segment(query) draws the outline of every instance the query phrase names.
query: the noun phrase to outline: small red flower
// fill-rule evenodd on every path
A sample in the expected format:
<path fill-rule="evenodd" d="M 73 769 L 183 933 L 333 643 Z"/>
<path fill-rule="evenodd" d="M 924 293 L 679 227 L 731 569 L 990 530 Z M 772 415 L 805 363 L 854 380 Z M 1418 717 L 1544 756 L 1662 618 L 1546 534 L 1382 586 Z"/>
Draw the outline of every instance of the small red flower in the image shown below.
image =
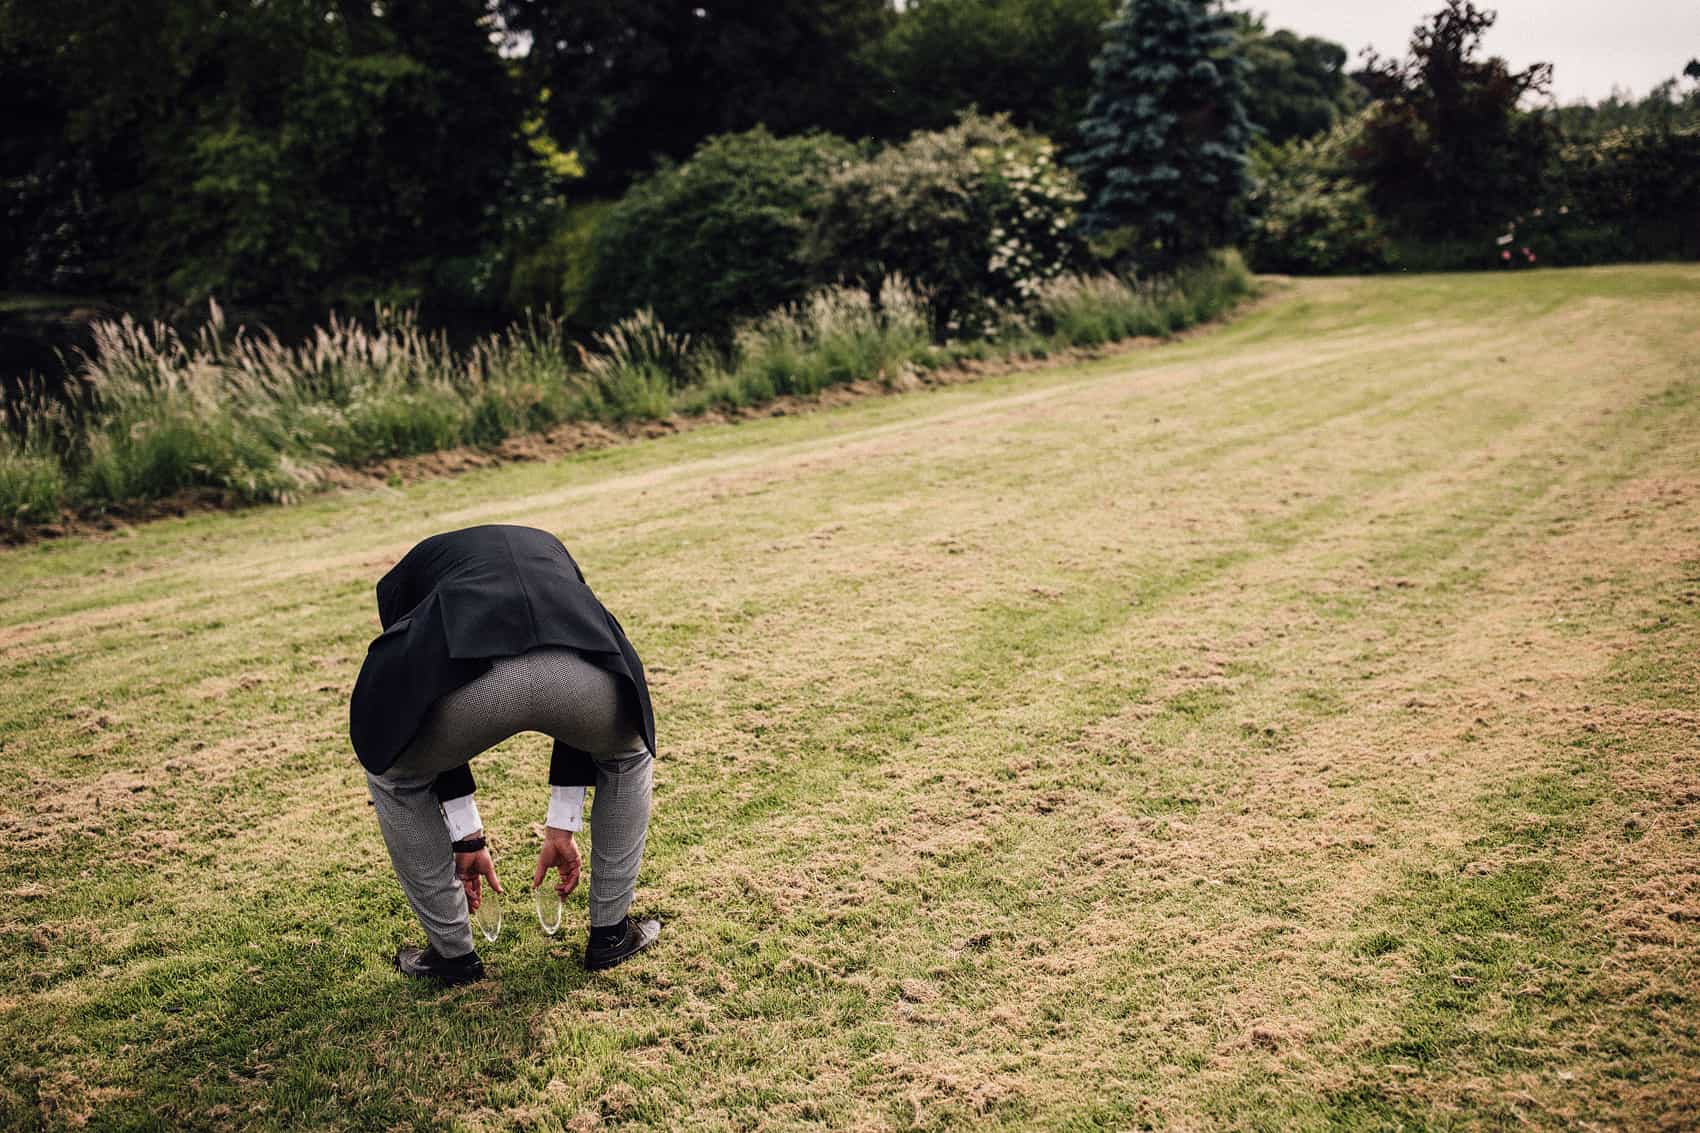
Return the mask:
<path fill-rule="evenodd" d="M 1508 250 L 1502 250 L 1501 255 L 1502 261 L 1510 262 L 1511 257 L 1511 252 Z"/>

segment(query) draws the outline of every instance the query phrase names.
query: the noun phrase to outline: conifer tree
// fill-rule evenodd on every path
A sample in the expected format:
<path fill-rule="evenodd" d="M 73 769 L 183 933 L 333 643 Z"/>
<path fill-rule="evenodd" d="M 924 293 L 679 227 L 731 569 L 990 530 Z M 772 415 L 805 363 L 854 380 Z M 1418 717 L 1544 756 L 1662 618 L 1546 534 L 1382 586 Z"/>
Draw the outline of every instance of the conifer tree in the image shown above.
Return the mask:
<path fill-rule="evenodd" d="M 1094 91 L 1080 129 L 1081 143 L 1073 159 L 1089 199 L 1081 220 L 1088 234 L 1127 231 L 1126 251 L 1142 271 L 1168 271 L 1235 237 L 1238 202 L 1248 187 L 1245 152 L 1251 133 L 1244 106 L 1243 64 L 1234 54 L 1233 22 L 1212 0 L 1128 0 L 1106 29 L 1105 45 L 1094 63 Z"/>

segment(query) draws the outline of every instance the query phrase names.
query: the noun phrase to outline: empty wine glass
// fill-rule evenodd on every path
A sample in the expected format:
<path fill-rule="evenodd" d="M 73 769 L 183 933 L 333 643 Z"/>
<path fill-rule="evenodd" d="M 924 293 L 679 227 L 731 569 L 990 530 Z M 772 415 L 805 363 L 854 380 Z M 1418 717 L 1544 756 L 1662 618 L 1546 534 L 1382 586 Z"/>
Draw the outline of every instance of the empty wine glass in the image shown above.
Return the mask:
<path fill-rule="evenodd" d="M 534 888 L 534 904 L 539 924 L 546 935 L 553 936 L 560 930 L 563 911 L 563 901 L 554 887 L 547 884 Z"/>
<path fill-rule="evenodd" d="M 473 920 L 484 939 L 489 942 L 496 941 L 500 933 L 502 918 L 499 896 L 492 886 L 483 890 L 477 909 L 473 913 Z"/>

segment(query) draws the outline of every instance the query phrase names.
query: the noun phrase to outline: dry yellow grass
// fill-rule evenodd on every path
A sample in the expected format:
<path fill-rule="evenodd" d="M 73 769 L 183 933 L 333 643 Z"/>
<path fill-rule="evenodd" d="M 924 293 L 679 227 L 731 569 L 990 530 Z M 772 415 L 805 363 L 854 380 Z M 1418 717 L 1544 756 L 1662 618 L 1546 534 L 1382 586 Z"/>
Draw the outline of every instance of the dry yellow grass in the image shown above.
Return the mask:
<path fill-rule="evenodd" d="M 0 806 L 10 897 L 4 928 L 0 1118 L 8 1127 L 685 1128 L 1681 1128 L 1700 1104 L 1699 930 L 1700 269 L 1658 268 L 1310 283 L 1223 332 L 1153 351 L 409 486 L 0 553 L 0 761 L 12 786 Z M 559 532 L 651 666 L 663 753 L 640 907 L 668 922 L 657 951 L 602 978 L 577 971 L 580 934 L 546 942 L 516 900 L 485 984 L 440 996 L 400 984 L 384 954 L 410 932 L 344 737 L 346 694 L 372 626 L 371 582 L 415 540 L 435 530 L 497 520 Z M 482 808 L 517 881 L 542 810 L 545 743 L 521 738 L 480 759 Z"/>

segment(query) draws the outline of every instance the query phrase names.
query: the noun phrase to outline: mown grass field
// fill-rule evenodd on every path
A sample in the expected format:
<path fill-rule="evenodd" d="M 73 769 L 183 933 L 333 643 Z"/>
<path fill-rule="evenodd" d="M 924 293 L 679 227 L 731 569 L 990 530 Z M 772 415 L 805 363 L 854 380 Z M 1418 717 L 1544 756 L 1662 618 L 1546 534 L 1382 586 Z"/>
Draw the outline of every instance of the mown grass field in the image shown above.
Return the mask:
<path fill-rule="evenodd" d="M 1700 267 L 1301 282 L 1229 327 L 1163 348 L 455 478 L 0 552 L 0 839 L 6 900 L 0 916 L 0 1127 L 132 1129 L 1402 1129 L 1691 1127 L 1700 1098 Z M 546 741 L 524 736 L 479 759 L 481 805 L 514 896 L 484 984 L 441 994 L 403 983 L 387 962 L 398 941 L 419 937 L 392 878 L 345 735 L 347 693 L 375 624 L 371 584 L 417 538 L 492 520 L 560 533 L 651 667 L 662 751 L 639 909 L 667 922 L 655 951 L 605 976 L 582 973 L 583 892 L 561 937 L 544 939 L 521 896 L 545 802 Z"/>

